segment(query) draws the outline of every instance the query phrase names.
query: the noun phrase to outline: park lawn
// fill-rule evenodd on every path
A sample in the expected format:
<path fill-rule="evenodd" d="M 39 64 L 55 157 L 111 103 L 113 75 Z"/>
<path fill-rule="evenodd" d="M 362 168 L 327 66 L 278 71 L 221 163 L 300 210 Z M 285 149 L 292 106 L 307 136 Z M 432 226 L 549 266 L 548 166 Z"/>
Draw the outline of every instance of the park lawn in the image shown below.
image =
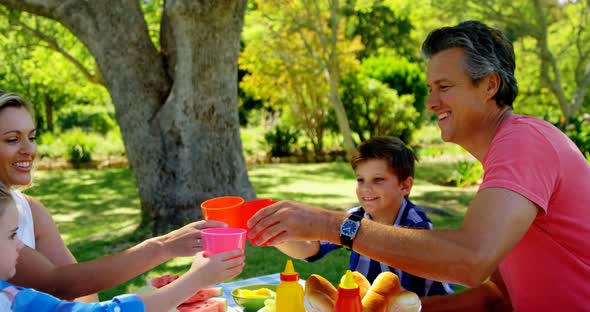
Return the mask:
<path fill-rule="evenodd" d="M 66 243 L 79 261 L 86 261 L 123 250 L 142 241 L 147 235 L 146 229 L 139 229 L 139 201 L 132 171 L 128 169 L 108 169 L 104 170 L 85 170 L 39 171 L 35 173 L 34 185 L 25 192 L 42 201 L 51 212 Z M 250 166 L 249 171 L 250 178 L 259 198 L 288 199 L 332 209 L 344 210 L 357 205 L 354 174 L 347 163 L 335 163 L 314 164 L 278 164 Z M 454 228 L 460 225 L 465 209 L 475 192 L 474 188 L 456 188 L 443 185 L 453 168 L 446 163 L 424 162 L 417 167 L 415 184 L 410 198 L 419 205 L 424 206 L 437 228 Z M 237 280 L 282 271 L 287 257 L 272 247 L 256 247 L 248 244 L 246 250 L 246 267 Z M 314 273 L 322 275 L 335 284 L 348 267 L 348 251 L 340 250 L 330 254 L 319 262 L 309 263 L 297 260 L 293 263 L 303 279 Z M 116 295 L 133 291 L 145 285 L 147 278 L 165 274 L 183 274 L 191 264 L 191 257 L 172 260 L 120 286 L 100 293 L 101 300 L 107 300 Z"/>

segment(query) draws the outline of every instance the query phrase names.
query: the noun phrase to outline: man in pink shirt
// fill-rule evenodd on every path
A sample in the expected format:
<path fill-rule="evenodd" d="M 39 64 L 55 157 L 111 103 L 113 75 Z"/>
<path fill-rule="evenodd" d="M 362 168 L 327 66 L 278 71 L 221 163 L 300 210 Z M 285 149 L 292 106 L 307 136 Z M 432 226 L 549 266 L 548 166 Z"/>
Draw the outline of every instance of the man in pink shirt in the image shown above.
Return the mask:
<path fill-rule="evenodd" d="M 261 211 L 249 220 L 250 234 L 257 244 L 277 245 L 289 240 L 320 240 L 338 243 L 342 240 L 358 253 L 424 278 L 466 285 L 472 288 L 455 295 L 423 298 L 423 311 L 590 311 L 590 167 L 576 146 L 560 131 L 545 121 L 512 113 L 512 104 L 518 92 L 514 71 L 515 59 L 512 45 L 501 32 L 475 20 L 433 31 L 424 42 L 422 50 L 428 60 L 427 81 L 430 90 L 427 107 L 437 115 L 443 140 L 461 145 L 483 164 L 485 172 L 483 182 L 465 214 L 463 226 L 455 230 L 438 230 L 426 231 L 389 227 L 364 219 L 354 226 L 345 214 L 291 202 L 280 202 Z"/>

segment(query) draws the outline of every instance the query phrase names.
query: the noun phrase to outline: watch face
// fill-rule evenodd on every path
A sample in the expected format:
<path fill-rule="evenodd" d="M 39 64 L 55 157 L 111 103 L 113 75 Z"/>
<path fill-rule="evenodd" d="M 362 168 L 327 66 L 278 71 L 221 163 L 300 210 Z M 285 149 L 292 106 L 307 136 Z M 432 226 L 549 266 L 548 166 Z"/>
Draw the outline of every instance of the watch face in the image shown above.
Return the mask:
<path fill-rule="evenodd" d="M 344 235 L 349 236 L 353 236 L 356 232 L 358 228 L 358 222 L 357 222 L 350 220 L 346 220 L 342 225 L 341 229 L 341 233 Z"/>

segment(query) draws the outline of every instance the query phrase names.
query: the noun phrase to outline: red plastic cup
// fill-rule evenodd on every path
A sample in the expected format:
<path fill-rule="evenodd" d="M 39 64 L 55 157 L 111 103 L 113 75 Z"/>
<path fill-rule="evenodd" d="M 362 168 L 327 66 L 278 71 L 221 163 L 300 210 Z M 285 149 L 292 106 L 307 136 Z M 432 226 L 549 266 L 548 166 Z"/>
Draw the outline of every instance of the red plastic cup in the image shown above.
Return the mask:
<path fill-rule="evenodd" d="M 201 209 L 206 220 L 217 220 L 226 223 L 231 228 L 241 228 L 243 223 L 244 218 L 248 218 L 243 213 L 242 205 L 244 202 L 243 198 L 236 196 L 226 196 L 209 199 L 201 204 Z"/>
<path fill-rule="evenodd" d="M 246 218 L 243 224 L 244 228 L 248 230 L 247 225 L 248 220 L 256 213 L 264 208 L 277 202 L 271 199 L 259 199 L 255 200 L 249 201 L 243 204 L 243 209 L 245 210 L 244 214 L 248 217 Z M 264 233 L 265 232 L 261 232 L 259 235 L 249 240 L 250 241 L 257 239 L 258 237 Z"/>
<path fill-rule="evenodd" d="M 239 249 L 244 250 L 246 238 L 246 230 L 237 228 L 209 228 L 201 230 L 201 238 L 203 246 L 203 249 L 207 255 L 213 255 L 224 252 Z"/>
<path fill-rule="evenodd" d="M 250 218 L 259 211 L 264 208 L 277 202 L 267 198 L 263 199 L 259 199 L 246 202 L 242 206 L 244 218 L 238 227 L 248 230 L 247 223 Z"/>

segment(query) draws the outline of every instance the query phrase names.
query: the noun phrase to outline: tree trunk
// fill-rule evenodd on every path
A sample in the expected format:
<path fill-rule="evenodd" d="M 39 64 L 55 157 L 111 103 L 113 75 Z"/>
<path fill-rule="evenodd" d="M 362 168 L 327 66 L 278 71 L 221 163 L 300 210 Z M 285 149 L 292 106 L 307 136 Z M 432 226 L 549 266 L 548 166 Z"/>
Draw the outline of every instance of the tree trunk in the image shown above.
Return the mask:
<path fill-rule="evenodd" d="M 254 198 L 255 194 L 249 181 L 243 156 L 239 128 L 237 98 L 237 61 L 240 37 L 247 0 L 168 0 L 163 12 L 166 31 L 162 32 L 162 41 L 167 50 L 160 53 L 152 43 L 138 1 L 70 1 L 48 0 L 44 1 L 0 0 L 5 5 L 57 20 L 73 32 L 88 48 L 95 58 L 112 98 L 128 155 L 129 162 L 136 176 L 142 208 L 142 222 L 153 224 L 153 234 L 160 234 L 202 217 L 199 204 L 209 198 L 226 195 L 238 195 L 248 199 Z"/>
<path fill-rule="evenodd" d="M 53 111 L 54 101 L 50 94 L 45 94 L 44 100 L 44 104 L 46 119 L 46 125 L 47 129 L 49 132 L 53 132 L 54 128 L 53 117 Z"/>

